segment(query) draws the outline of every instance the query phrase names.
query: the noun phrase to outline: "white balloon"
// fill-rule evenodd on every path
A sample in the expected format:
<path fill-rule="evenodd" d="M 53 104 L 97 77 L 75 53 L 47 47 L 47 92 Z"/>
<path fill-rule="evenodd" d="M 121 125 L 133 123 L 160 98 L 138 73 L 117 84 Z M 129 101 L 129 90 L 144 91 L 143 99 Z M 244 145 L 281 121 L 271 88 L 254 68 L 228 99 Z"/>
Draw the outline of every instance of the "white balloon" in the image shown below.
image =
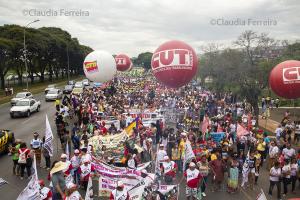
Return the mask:
<path fill-rule="evenodd" d="M 115 75 L 117 71 L 116 64 L 114 57 L 108 52 L 104 51 L 97 50 L 88 54 L 85 59 L 83 65 L 84 72 L 87 78 L 92 81 L 97 82 L 103 83 L 112 80 L 112 79 Z"/>

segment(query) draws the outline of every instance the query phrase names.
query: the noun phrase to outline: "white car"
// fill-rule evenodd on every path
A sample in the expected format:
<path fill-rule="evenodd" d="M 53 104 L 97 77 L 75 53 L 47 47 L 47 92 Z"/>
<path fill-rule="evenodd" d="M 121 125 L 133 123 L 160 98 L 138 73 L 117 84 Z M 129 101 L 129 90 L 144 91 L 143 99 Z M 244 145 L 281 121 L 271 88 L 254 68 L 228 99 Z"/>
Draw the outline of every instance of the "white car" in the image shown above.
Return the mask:
<path fill-rule="evenodd" d="M 33 112 L 39 112 L 41 104 L 40 101 L 38 101 L 34 99 L 22 99 L 18 101 L 17 101 L 16 105 L 11 108 L 10 110 L 10 114 L 11 118 L 13 118 L 17 116 L 25 116 L 29 117 Z"/>
<path fill-rule="evenodd" d="M 50 86 L 49 84 L 45 90 L 45 94 L 47 94 L 49 90 L 56 89 L 56 88 L 55 84 L 51 84 Z"/>
<path fill-rule="evenodd" d="M 90 84 L 88 79 L 83 79 L 85 80 L 82 80 L 83 85 L 85 86 L 89 86 Z"/>
<path fill-rule="evenodd" d="M 76 82 L 74 86 L 74 88 L 84 88 L 84 86 L 83 82 Z"/>
<path fill-rule="evenodd" d="M 22 99 L 26 99 L 33 98 L 33 97 L 32 93 L 28 92 L 19 92 L 21 93 L 17 93 L 15 98 L 12 98 L 11 100 L 11 104 L 12 106 L 16 105 L 17 101 L 21 100 Z"/>
<path fill-rule="evenodd" d="M 62 95 L 63 95 L 62 91 L 59 89 L 52 89 L 48 91 L 48 92 L 45 96 L 45 100 L 47 101 L 51 100 L 62 99 Z"/>

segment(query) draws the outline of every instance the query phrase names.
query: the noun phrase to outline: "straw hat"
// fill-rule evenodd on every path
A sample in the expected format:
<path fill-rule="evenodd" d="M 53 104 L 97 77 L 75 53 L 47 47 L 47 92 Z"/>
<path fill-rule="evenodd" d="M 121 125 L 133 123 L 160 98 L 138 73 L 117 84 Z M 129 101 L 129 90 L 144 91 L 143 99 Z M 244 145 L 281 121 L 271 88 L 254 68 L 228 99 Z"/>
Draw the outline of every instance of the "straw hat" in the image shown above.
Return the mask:
<path fill-rule="evenodd" d="M 56 163 L 52 169 L 51 168 L 50 174 L 53 174 L 63 170 L 66 169 L 67 165 L 65 162 L 60 161 Z"/>

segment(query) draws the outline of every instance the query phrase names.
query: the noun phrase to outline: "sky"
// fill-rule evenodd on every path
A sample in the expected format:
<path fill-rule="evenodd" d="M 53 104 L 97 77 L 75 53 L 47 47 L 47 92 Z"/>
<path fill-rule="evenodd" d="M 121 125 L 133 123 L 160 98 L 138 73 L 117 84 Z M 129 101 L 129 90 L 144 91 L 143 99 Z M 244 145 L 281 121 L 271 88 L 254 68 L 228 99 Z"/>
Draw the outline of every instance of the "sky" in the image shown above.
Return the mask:
<path fill-rule="evenodd" d="M 45 27 L 59 27 L 69 32 L 74 37 L 78 38 L 80 43 L 91 47 L 95 50 L 105 50 L 113 54 L 125 53 L 132 57 L 147 51 L 154 52 L 158 46 L 167 41 L 176 39 L 186 42 L 194 48 L 197 53 L 201 53 L 202 48 L 210 43 L 219 43 L 226 47 L 230 46 L 244 30 L 252 30 L 260 33 L 264 32 L 279 40 L 286 39 L 292 41 L 300 39 L 300 0 L 192 0 L 71 0 L 0 0 L 0 25 L 9 24 L 16 24 L 24 26 L 35 19 L 41 20 L 29 26 L 34 28 Z"/>

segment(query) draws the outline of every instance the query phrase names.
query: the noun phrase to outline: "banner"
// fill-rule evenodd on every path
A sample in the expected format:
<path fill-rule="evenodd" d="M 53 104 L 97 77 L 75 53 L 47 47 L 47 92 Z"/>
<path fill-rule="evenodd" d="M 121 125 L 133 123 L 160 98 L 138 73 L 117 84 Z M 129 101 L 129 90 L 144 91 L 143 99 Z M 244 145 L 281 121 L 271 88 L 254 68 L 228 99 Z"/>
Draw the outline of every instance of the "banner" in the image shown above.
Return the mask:
<path fill-rule="evenodd" d="M 158 189 L 158 190 L 160 193 L 165 195 L 167 193 L 174 189 L 176 190 L 177 189 L 177 185 L 160 185 Z"/>
<path fill-rule="evenodd" d="M 33 164 L 32 164 L 34 172 L 28 184 L 24 190 L 20 193 L 17 199 L 18 200 L 40 200 L 40 186 L 38 182 L 38 177 L 36 167 L 36 158 L 34 154 Z"/>
<path fill-rule="evenodd" d="M 85 200 L 93 200 L 93 188 L 92 179 L 93 178 L 89 177 L 87 189 L 85 197 Z"/>
<path fill-rule="evenodd" d="M 128 192 L 130 197 L 129 200 L 138 200 L 142 199 L 142 197 L 146 187 L 147 187 L 152 183 L 153 183 L 154 174 L 148 174 L 148 176 L 140 181 L 138 184 L 131 188 Z"/>
<path fill-rule="evenodd" d="M 214 132 L 210 134 L 212 135 L 211 136 L 214 141 L 214 142 L 219 143 L 220 143 L 220 141 L 224 138 L 225 134 L 224 132 Z"/>
<path fill-rule="evenodd" d="M 53 138 L 53 134 L 51 128 L 47 115 L 46 116 L 46 123 L 45 138 L 44 148 L 48 151 L 50 156 L 52 157 L 53 155 L 53 146 L 52 142 Z"/>
<path fill-rule="evenodd" d="M 241 138 L 239 137 L 249 134 L 249 131 L 248 131 L 242 126 L 238 123 L 237 126 L 237 137 Z"/>
<path fill-rule="evenodd" d="M 184 154 L 183 167 L 184 171 L 186 168 L 185 168 L 187 163 L 190 162 L 194 157 L 195 159 L 195 155 L 193 151 L 189 140 L 187 139 L 185 144 L 185 148 L 184 152 L 186 153 Z"/>

